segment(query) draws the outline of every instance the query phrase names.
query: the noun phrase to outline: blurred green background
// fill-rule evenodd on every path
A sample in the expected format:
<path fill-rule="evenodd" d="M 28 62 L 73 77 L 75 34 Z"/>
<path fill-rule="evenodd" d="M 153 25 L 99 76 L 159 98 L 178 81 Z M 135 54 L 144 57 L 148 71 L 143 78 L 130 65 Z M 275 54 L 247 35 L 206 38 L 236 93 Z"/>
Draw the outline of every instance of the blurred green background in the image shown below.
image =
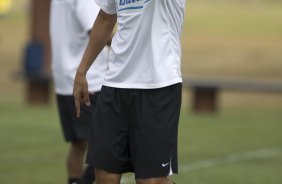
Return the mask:
<path fill-rule="evenodd" d="M 172 177 L 177 184 L 282 184 L 282 94 L 223 91 L 220 95 L 220 110 L 215 114 L 196 114 L 191 111 L 191 92 L 184 90 L 183 95 L 183 105 L 180 122 L 179 153 L 180 174 Z M 278 81 L 282 82 L 282 2 L 277 0 L 188 0 L 182 41 L 183 47 L 183 74 L 187 76 L 216 77 Z M 25 102 L 25 81 L 14 80 L 13 73 L 21 69 L 22 63 L 23 49 L 29 39 L 28 0 L 16 0 L 9 15 L 0 18 L 0 183 L 29 184 L 41 183 L 46 184 L 66 183 L 65 160 L 68 145 L 64 143 L 54 100 L 47 107 L 33 106 L 27 106 Z M 132 183 L 132 175 L 126 175 L 122 183 Z"/>

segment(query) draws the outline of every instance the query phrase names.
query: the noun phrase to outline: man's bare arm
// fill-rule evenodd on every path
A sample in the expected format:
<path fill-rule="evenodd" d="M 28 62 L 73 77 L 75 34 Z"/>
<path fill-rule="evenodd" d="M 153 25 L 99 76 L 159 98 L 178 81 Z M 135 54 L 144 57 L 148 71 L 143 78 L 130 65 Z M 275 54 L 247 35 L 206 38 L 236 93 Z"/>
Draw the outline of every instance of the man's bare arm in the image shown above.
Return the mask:
<path fill-rule="evenodd" d="M 117 18 L 116 15 L 110 15 L 100 10 L 95 22 L 91 31 L 90 38 L 89 42 L 86 49 L 81 62 L 78 68 L 77 72 L 85 74 L 88 70 L 96 58 L 110 39 L 111 39 L 112 32 L 116 23 Z"/>
<path fill-rule="evenodd" d="M 109 39 L 107 43 L 107 47 L 108 45 L 110 47 L 112 42 L 113 36 L 114 38 L 114 33 L 112 33 L 110 38 Z"/>
<path fill-rule="evenodd" d="M 115 15 L 110 15 L 100 10 L 95 22 L 91 31 L 90 38 L 89 42 L 85 51 L 81 62 L 77 70 L 74 83 L 73 93 L 75 100 L 75 104 L 78 118 L 80 115 L 80 103 L 85 103 L 86 105 L 90 105 L 90 103 L 88 91 L 88 86 L 86 78 L 86 74 L 90 67 L 93 63 L 99 54 L 105 46 L 111 37 L 112 33 L 113 30 L 117 20 L 117 16 Z"/>
<path fill-rule="evenodd" d="M 111 36 L 106 44 L 106 45 L 110 47 L 111 46 L 112 40 L 114 36 L 114 31 L 111 35 Z M 88 33 L 88 34 L 90 38 L 91 33 L 91 29 Z"/>

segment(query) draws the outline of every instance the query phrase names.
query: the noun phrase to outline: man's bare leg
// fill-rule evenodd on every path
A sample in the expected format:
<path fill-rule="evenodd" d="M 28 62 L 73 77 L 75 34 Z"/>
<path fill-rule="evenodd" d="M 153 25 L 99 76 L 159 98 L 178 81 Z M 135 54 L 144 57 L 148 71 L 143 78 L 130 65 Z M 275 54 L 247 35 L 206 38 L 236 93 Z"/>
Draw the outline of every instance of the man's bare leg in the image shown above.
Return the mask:
<path fill-rule="evenodd" d="M 95 175 L 96 181 L 95 179 L 95 184 L 120 184 L 120 182 L 122 175 L 120 174 L 110 173 L 106 171 L 99 169 L 95 168 Z"/>
<path fill-rule="evenodd" d="M 163 178 L 156 178 L 144 179 L 140 179 L 136 180 L 137 184 L 174 184 L 173 182 L 166 177 L 161 177 Z"/>
<path fill-rule="evenodd" d="M 87 146 L 87 145 L 86 141 L 78 141 L 71 143 L 71 145 L 67 159 L 67 166 L 68 174 L 69 178 L 75 178 L 79 179 L 81 176 L 83 171 L 84 159 L 85 154 Z"/>

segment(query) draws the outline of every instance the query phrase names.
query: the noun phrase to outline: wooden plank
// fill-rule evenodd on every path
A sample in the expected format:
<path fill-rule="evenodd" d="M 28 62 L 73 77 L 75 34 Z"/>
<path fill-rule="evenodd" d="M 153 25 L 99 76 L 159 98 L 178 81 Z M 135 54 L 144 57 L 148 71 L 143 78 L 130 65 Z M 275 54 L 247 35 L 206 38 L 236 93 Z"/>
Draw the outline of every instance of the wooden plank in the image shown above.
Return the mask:
<path fill-rule="evenodd" d="M 192 107 L 194 112 L 196 112 L 213 113 L 217 111 L 218 107 L 218 89 L 216 88 L 208 88 L 198 87 L 193 90 L 193 96 Z"/>

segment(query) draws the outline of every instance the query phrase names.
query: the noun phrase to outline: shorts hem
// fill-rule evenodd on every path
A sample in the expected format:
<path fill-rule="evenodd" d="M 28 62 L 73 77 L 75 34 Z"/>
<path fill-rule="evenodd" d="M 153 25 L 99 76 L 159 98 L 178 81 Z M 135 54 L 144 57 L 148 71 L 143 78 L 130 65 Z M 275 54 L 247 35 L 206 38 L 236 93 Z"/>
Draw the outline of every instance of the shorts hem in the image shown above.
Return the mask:
<path fill-rule="evenodd" d="M 88 141 L 89 139 L 89 137 L 81 137 L 79 138 L 65 138 L 65 141 L 69 143 L 71 143 L 79 141 Z"/>
<path fill-rule="evenodd" d="M 126 173 L 133 172 L 133 169 L 127 168 L 114 167 L 112 164 L 111 166 L 101 163 L 95 162 L 94 159 L 88 156 L 86 160 L 86 163 L 89 165 L 91 165 L 98 169 L 99 169 L 112 173 L 118 174 L 122 174 Z"/>

